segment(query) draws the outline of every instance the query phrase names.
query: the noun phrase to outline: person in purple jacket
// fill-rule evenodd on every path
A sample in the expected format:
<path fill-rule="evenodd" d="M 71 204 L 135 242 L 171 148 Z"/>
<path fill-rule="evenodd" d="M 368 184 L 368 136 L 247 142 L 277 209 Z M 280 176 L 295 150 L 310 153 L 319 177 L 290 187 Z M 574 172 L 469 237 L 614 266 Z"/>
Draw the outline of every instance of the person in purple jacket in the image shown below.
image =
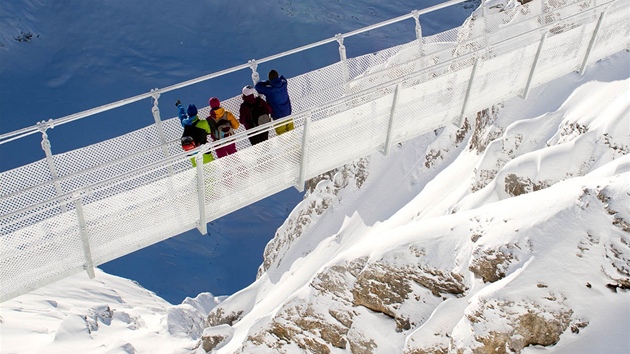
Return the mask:
<path fill-rule="evenodd" d="M 287 81 L 284 76 L 279 76 L 277 70 L 271 70 L 268 75 L 268 80 L 258 82 L 255 86 L 256 91 L 266 97 L 266 100 L 272 108 L 272 119 L 277 120 L 290 115 L 292 113 L 291 102 L 288 94 Z M 275 127 L 276 132 L 278 135 L 294 129 L 294 124 L 292 120 L 286 123 Z"/>

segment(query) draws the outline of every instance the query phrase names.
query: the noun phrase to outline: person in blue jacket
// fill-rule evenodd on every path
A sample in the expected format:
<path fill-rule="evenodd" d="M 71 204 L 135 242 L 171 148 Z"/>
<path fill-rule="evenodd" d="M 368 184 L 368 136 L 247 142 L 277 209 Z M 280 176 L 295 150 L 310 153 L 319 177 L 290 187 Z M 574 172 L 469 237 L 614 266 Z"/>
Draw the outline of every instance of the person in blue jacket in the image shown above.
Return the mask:
<path fill-rule="evenodd" d="M 181 123 L 184 128 L 184 132 L 182 138 L 182 148 L 187 151 L 195 148 L 206 143 L 207 141 L 207 135 L 211 132 L 208 122 L 198 117 L 198 110 L 194 104 L 189 105 L 186 111 L 185 110 L 179 99 L 175 104 L 178 109 L 178 117 Z M 214 160 L 214 158 L 211 151 L 209 151 L 203 155 L 203 163 L 205 164 Z M 197 165 L 194 157 L 191 159 L 193 167 Z"/>
<path fill-rule="evenodd" d="M 197 118 L 197 109 L 195 105 L 191 104 L 189 105 L 187 110 L 184 110 L 184 108 L 180 100 L 176 100 L 178 101 L 175 103 L 178 108 L 178 117 L 183 128 L 187 125 L 192 125 L 193 121 Z"/>
<path fill-rule="evenodd" d="M 260 94 L 265 95 L 267 101 L 272 109 L 272 119 L 277 120 L 290 115 L 292 112 L 291 103 L 287 87 L 288 83 L 284 76 L 279 76 L 277 70 L 271 70 L 268 75 L 268 80 L 258 82 L 255 86 L 256 91 Z M 292 120 L 284 124 L 275 126 L 275 130 L 278 135 L 294 129 L 294 124 Z"/>

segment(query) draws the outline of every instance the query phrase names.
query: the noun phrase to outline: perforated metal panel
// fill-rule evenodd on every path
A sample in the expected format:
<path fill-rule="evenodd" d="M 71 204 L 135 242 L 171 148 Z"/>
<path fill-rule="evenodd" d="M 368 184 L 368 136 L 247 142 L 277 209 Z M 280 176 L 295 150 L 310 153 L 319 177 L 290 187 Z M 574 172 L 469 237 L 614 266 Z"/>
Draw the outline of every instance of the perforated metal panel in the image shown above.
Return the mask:
<path fill-rule="evenodd" d="M 200 225 L 200 220 L 210 221 L 301 182 L 301 177 L 308 178 L 385 148 L 386 142 L 394 144 L 434 130 L 500 101 L 523 93 L 530 74 L 534 87 L 580 68 L 587 57 L 589 63 L 630 47 L 630 17 L 628 0 L 617 0 L 613 5 L 588 1 L 569 1 L 528 5 L 487 14 L 487 24 L 478 16 L 456 29 L 422 39 L 422 46 L 416 41 L 338 63 L 289 79 L 289 90 L 294 111 L 295 130 L 277 136 L 272 123 L 257 129 L 269 132 L 269 140 L 251 147 L 243 127 L 232 138 L 239 152 L 195 168 L 178 143 L 182 128 L 177 117 L 161 122 L 166 144 L 162 145 L 157 126 L 151 126 L 99 143 L 52 157 L 59 178 L 52 178 L 48 161 L 43 160 L 0 174 L 0 262 L 1 298 L 6 299 L 85 268 L 89 257 L 98 265 Z M 242 100 L 240 95 L 222 101 L 223 107 L 237 115 Z M 591 41 L 600 15 L 606 9 L 595 42 Z M 201 107 L 198 115 L 203 118 L 209 114 L 209 107 Z M 207 146 L 215 156 L 219 142 Z M 548 8 L 547 13 L 537 14 L 535 6 Z M 82 240 L 89 242 L 91 253 L 86 253 Z M 510 88 L 499 92 L 494 88 L 498 85 Z M 542 48 L 538 45 L 545 33 L 547 37 Z M 538 47 L 542 51 L 536 63 Z M 200 202 L 205 210 L 200 216 Z"/>

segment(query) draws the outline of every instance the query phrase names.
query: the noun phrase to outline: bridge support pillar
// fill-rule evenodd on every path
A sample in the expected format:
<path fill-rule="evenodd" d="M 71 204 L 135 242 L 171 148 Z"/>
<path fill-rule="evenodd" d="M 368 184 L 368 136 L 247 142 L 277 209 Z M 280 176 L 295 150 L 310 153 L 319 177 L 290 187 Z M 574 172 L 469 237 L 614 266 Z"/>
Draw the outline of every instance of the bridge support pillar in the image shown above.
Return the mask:
<path fill-rule="evenodd" d="M 305 184 L 307 163 L 308 157 L 309 134 L 312 112 L 312 110 L 309 110 L 306 115 L 303 128 L 303 132 L 301 152 L 301 157 L 299 174 L 295 188 L 300 192 L 303 192 Z"/>
<path fill-rule="evenodd" d="M 420 12 L 419 10 L 418 10 L 411 11 L 415 21 L 416 40 L 418 41 L 419 54 L 421 58 L 424 54 L 423 42 L 422 33 L 422 28 L 419 20 Z"/>
<path fill-rule="evenodd" d="M 86 264 L 84 266 L 90 278 L 91 279 L 95 278 L 94 265 L 91 252 L 85 219 L 84 211 L 82 205 L 82 193 L 77 193 L 74 198 L 74 203 L 77 214 L 79 228 L 85 257 Z"/>
<path fill-rule="evenodd" d="M 524 99 L 526 99 L 529 93 L 530 89 L 531 83 L 533 79 L 535 72 L 544 43 L 548 33 L 549 32 L 545 32 L 542 36 L 535 56 L 526 85 L 521 96 Z"/>
<path fill-rule="evenodd" d="M 475 61 L 472 69 L 464 99 L 461 112 L 459 118 L 457 125 L 460 126 L 462 122 L 468 108 L 468 103 L 476 72 L 478 66 L 480 61 L 480 57 L 478 57 Z"/>
<path fill-rule="evenodd" d="M 47 121 L 42 121 L 37 123 L 38 128 L 42 135 L 41 146 L 45 153 L 46 159 L 52 178 L 58 196 L 63 195 L 63 190 L 59 181 L 59 178 L 54 159 L 51 149 L 51 144 L 48 138 L 47 129 L 54 129 L 54 122 L 51 118 Z M 62 203 L 61 208 L 63 212 L 67 211 L 66 205 Z"/>
<path fill-rule="evenodd" d="M 580 69 L 580 75 L 584 75 L 587 66 L 589 61 L 590 55 L 594 46 L 596 42 L 599 30 L 605 14 L 604 10 L 600 15 L 590 41 L 584 58 Z"/>
<path fill-rule="evenodd" d="M 349 92 L 349 88 L 348 84 L 349 80 L 349 71 L 347 61 L 346 46 L 343 44 L 344 40 L 343 35 L 340 33 L 334 36 L 339 44 L 339 48 L 340 60 L 342 64 L 343 75 L 345 84 L 345 91 L 347 95 Z"/>
<path fill-rule="evenodd" d="M 258 72 L 257 71 L 257 67 L 258 65 L 255 59 L 251 59 L 253 60 L 249 60 L 248 63 L 249 64 L 252 71 L 252 75 L 251 75 L 253 83 L 255 86 L 260 80 L 260 76 Z"/>
<path fill-rule="evenodd" d="M 398 83 L 395 88 L 390 114 L 387 131 L 387 134 L 383 151 L 383 153 L 386 157 L 389 154 L 393 132 L 395 114 L 398 102 L 398 94 L 401 88 L 402 83 Z"/>
<path fill-rule="evenodd" d="M 168 147 L 165 135 L 163 128 L 158 105 L 158 100 L 160 96 L 160 93 L 157 87 L 156 89 L 151 89 L 152 96 L 154 101 L 153 102 L 152 112 L 157 130 L 160 138 L 162 150 L 166 159 L 169 157 Z M 169 169 L 169 175 L 173 177 L 174 173 L 172 168 L 169 164 L 168 171 Z"/>
<path fill-rule="evenodd" d="M 205 190 L 204 175 L 203 152 L 198 152 L 194 157 L 196 161 L 197 181 L 198 197 L 199 215 L 199 219 L 197 227 L 199 231 L 202 235 L 207 235 L 207 223 L 205 203 Z"/>

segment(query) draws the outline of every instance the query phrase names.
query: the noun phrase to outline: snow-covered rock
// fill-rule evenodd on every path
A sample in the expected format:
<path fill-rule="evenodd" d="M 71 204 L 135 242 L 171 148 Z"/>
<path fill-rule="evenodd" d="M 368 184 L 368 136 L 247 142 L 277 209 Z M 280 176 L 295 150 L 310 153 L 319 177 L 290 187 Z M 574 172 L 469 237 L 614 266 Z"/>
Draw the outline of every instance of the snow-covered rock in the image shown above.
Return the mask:
<path fill-rule="evenodd" d="M 576 74 L 533 92 L 533 99 L 511 99 L 465 120 L 470 128 L 446 128 L 398 146 L 390 157 L 371 156 L 368 178 L 359 186 L 350 183 L 339 189 L 332 188 L 334 178 L 324 178 L 292 216 L 310 220 L 292 239 L 284 239 L 282 252 L 273 253 L 254 284 L 217 306 L 208 319 L 225 318 L 220 324 L 234 329 L 215 352 L 324 353 L 520 353 L 544 346 L 555 352 L 573 352 L 576 347 L 605 349 L 620 354 L 625 346 L 622 331 L 609 332 L 606 340 L 596 340 L 610 321 L 620 329 L 629 328 L 627 291 L 630 281 L 630 172 L 628 104 L 629 83 L 627 70 L 619 67 L 622 79 L 605 82 L 583 82 Z M 552 110 L 531 116 L 528 106 L 544 98 L 555 85 L 574 85 L 559 96 L 565 102 Z M 393 192 L 402 190 L 409 194 L 404 205 L 395 210 L 381 210 L 378 218 L 361 207 L 367 204 L 387 209 Z M 509 189 L 512 175 L 538 182 L 538 188 Z M 326 208 L 304 207 L 319 204 L 323 190 L 329 197 Z M 613 60 L 628 63 L 628 54 L 621 54 Z M 390 173 L 399 179 L 382 179 Z"/>

